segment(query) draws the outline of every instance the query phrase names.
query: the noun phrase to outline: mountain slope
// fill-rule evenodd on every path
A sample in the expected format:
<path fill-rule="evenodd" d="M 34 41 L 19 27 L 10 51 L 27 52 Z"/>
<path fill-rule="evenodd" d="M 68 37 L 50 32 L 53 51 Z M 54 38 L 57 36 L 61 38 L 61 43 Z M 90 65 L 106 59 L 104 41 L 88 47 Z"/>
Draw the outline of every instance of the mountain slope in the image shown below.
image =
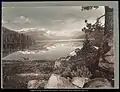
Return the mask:
<path fill-rule="evenodd" d="M 9 29 L 5 27 L 2 27 L 2 38 L 3 42 L 2 40 L 3 44 L 3 57 L 7 55 L 12 52 L 19 50 L 23 50 L 23 49 L 27 48 L 34 42 L 32 38 L 22 33 L 19 33 L 15 31 Z"/>
<path fill-rule="evenodd" d="M 30 31 L 23 33 L 31 37 L 36 40 L 50 40 L 50 37 L 46 35 L 47 34 L 43 31 Z"/>

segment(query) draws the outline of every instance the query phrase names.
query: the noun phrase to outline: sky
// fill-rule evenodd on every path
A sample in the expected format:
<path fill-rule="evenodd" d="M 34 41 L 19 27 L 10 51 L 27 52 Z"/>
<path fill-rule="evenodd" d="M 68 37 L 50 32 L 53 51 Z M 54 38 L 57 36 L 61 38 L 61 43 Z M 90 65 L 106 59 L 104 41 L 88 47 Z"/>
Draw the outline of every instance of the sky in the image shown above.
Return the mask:
<path fill-rule="evenodd" d="M 79 31 L 85 26 L 84 20 L 87 19 L 88 19 L 88 22 L 90 22 L 94 23 L 97 17 L 98 17 L 104 14 L 104 6 L 100 6 L 99 8 L 95 10 L 95 9 L 87 11 L 81 11 L 81 6 L 71 6 L 59 5 L 55 3 L 50 3 L 53 5 L 51 5 L 47 3 L 23 3 L 25 2 L 14 3 L 10 2 L 12 3 L 3 3 L 2 6 L 2 25 L 6 27 L 11 29 L 18 30 L 29 28 L 44 29 L 49 30 L 48 34 L 49 33 L 55 33 L 61 35 L 72 35 L 72 32 Z M 103 24 L 104 23 L 104 19 L 102 19 Z"/>

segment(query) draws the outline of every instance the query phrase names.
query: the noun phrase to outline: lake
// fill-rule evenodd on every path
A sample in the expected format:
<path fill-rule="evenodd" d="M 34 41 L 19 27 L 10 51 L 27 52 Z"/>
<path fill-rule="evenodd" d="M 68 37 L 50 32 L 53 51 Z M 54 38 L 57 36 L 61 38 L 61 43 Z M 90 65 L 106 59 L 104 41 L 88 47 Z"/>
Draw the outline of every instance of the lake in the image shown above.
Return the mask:
<path fill-rule="evenodd" d="M 82 46 L 82 42 L 77 40 L 77 38 L 75 42 L 75 40 L 73 41 L 68 40 L 67 42 L 67 40 L 63 41 L 54 41 L 56 42 L 51 41 L 47 42 L 49 41 L 45 42 L 38 42 L 30 47 L 30 48 L 22 50 L 24 51 L 19 51 L 12 53 L 2 59 L 5 60 L 23 60 L 23 58 L 29 58 L 29 60 L 54 60 L 61 57 L 64 57 L 70 54 L 70 52 L 71 52 L 77 48 L 81 48 Z"/>

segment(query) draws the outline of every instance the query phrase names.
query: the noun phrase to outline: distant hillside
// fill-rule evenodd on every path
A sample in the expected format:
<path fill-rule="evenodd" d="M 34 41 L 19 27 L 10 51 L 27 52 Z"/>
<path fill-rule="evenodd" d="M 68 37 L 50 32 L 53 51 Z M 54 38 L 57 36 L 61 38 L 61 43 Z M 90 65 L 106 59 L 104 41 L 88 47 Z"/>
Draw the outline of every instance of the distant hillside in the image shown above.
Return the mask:
<path fill-rule="evenodd" d="M 17 32 L 4 27 L 2 27 L 2 38 L 3 42 L 2 40 L 3 44 L 3 57 L 7 55 L 12 52 L 19 50 L 22 50 L 26 48 L 30 48 L 28 47 L 34 42 L 32 38 L 27 35 L 23 34 L 24 33 L 19 33 Z"/>
<path fill-rule="evenodd" d="M 50 40 L 50 37 L 47 35 L 46 34 L 44 31 L 30 31 L 23 33 L 25 34 L 36 40 Z"/>

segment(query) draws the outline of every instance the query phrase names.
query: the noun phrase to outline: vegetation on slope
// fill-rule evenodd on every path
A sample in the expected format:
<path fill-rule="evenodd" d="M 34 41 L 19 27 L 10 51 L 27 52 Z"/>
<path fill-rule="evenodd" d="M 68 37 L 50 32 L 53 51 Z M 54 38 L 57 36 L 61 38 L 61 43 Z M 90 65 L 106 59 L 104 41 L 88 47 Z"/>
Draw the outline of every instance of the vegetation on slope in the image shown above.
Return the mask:
<path fill-rule="evenodd" d="M 4 27 L 2 27 L 2 39 L 3 43 L 2 41 L 3 45 L 2 48 L 3 46 L 3 57 L 7 55 L 12 52 L 20 50 L 24 50 L 25 48 L 29 48 L 29 47 L 34 41 L 31 37 L 23 34 L 24 33 L 19 33 L 12 30 L 8 29 Z"/>

